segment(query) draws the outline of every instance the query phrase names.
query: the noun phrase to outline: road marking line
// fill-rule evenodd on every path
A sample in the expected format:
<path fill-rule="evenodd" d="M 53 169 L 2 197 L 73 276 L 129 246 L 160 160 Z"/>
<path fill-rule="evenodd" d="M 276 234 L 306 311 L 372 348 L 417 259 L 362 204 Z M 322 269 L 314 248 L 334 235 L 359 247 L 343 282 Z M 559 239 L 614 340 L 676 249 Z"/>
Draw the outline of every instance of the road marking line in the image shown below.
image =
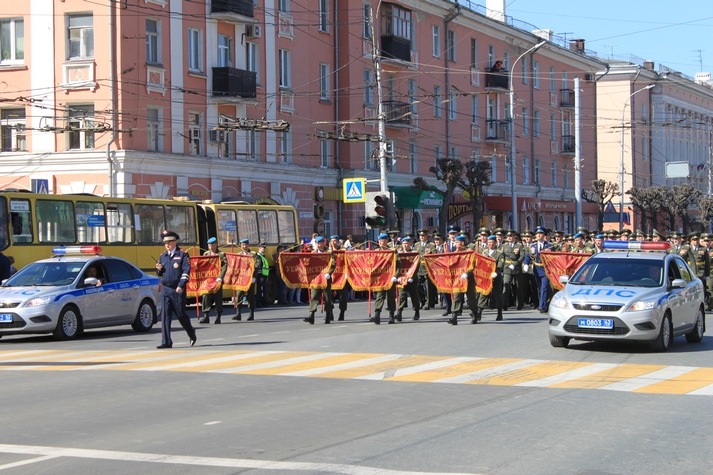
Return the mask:
<path fill-rule="evenodd" d="M 528 366 L 494 376 L 490 376 L 486 384 L 493 385 L 502 385 L 504 386 L 515 385 L 559 374 L 591 365 L 593 363 L 585 362 L 555 361 L 545 361 L 538 364 Z"/>
<path fill-rule="evenodd" d="M 692 391 L 686 394 L 693 395 L 705 395 L 709 396 L 713 395 L 713 383 L 708 385 L 694 391 Z"/>
<path fill-rule="evenodd" d="M 47 456 L 42 456 L 30 459 L 23 460 L 3 465 L 0 465 L 0 470 L 8 469 L 31 464 L 36 463 L 43 462 L 47 460 L 55 459 L 59 457 L 58 455 L 45 455 Z"/>
<path fill-rule="evenodd" d="M 237 354 L 233 352 L 220 352 L 217 353 L 193 354 L 190 360 L 166 365 L 159 365 L 140 368 L 141 371 L 156 371 L 193 368 L 200 366 L 217 364 L 236 361 L 244 359 L 254 358 L 258 355 L 252 352 Z M 260 354 L 280 354 L 285 353 L 280 351 L 265 351 Z"/>
<path fill-rule="evenodd" d="M 444 368 L 449 366 L 475 360 L 475 358 L 469 357 L 456 357 L 432 362 L 410 367 L 400 368 L 359 376 L 352 379 L 375 380 L 389 379 L 421 372 Z"/>
<path fill-rule="evenodd" d="M 203 424 L 207 426 L 211 425 L 214 425 L 222 423 L 222 421 L 214 421 L 210 422 Z"/>
<path fill-rule="evenodd" d="M 622 381 L 601 387 L 600 389 L 631 392 L 662 381 L 671 378 L 682 375 L 696 369 L 695 367 L 669 366 L 646 374 L 641 376 L 632 378 Z"/>
<path fill-rule="evenodd" d="M 614 364 L 595 363 L 588 366 L 575 369 L 558 374 L 542 378 L 515 384 L 515 386 L 540 387 L 550 387 L 559 383 L 569 381 L 573 379 L 581 378 L 596 373 L 616 367 L 618 365 Z"/>
<path fill-rule="evenodd" d="M 123 461 L 198 466 L 273 470 L 274 471 L 299 471 L 311 473 L 322 472 L 350 475 L 457 475 L 478 475 L 473 473 L 451 472 L 422 472 L 410 470 L 405 471 L 346 464 L 274 461 L 264 460 L 185 456 L 145 453 L 54 447 L 31 446 L 0 444 L 0 453 L 29 454 L 56 457 L 68 457 L 89 459 Z"/>
<path fill-rule="evenodd" d="M 709 385 L 713 379 L 713 368 L 696 368 L 691 371 L 683 374 L 645 387 L 634 391 L 635 392 L 669 394 L 686 394 L 705 387 Z"/>
<path fill-rule="evenodd" d="M 209 372 L 218 373 L 238 373 L 243 374 L 247 373 L 256 374 L 260 374 L 260 371 L 273 368 L 282 367 L 298 363 L 320 360 L 339 355 L 339 353 L 314 353 L 301 356 L 274 361 L 238 367 L 229 368 L 224 370 L 215 370 Z"/>
<path fill-rule="evenodd" d="M 495 376 L 537 364 L 542 363 L 542 360 L 523 359 L 511 363 L 499 364 L 493 367 L 442 379 L 438 379 L 433 382 L 440 383 L 464 383 L 468 384 L 472 383 L 477 384 L 488 384 L 488 379 Z"/>
<path fill-rule="evenodd" d="M 367 357 L 370 355 L 361 355 L 362 359 L 356 361 L 328 366 L 314 368 L 305 370 L 281 373 L 280 376 L 318 376 L 325 373 L 362 367 L 381 363 L 398 359 L 401 355 L 384 355 L 371 357 Z"/>
<path fill-rule="evenodd" d="M 359 377 L 381 372 L 391 372 L 401 368 L 407 368 L 440 361 L 448 358 L 442 357 L 437 357 L 425 355 L 396 355 L 397 358 L 381 363 L 368 366 L 345 369 L 323 373 L 319 376 L 323 378 L 348 379 L 356 379 Z"/>

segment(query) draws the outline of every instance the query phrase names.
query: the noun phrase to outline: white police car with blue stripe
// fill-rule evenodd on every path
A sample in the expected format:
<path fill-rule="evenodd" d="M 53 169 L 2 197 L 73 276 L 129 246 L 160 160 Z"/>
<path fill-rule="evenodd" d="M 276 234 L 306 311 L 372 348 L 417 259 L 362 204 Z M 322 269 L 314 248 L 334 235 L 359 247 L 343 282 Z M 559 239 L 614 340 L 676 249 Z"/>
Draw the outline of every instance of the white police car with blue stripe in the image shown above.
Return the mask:
<path fill-rule="evenodd" d="M 676 336 L 685 336 L 688 342 L 697 343 L 702 341 L 705 330 L 704 285 L 680 256 L 663 252 L 640 252 L 645 251 L 665 251 L 669 243 L 657 242 L 642 242 L 606 241 L 603 248 L 613 251 L 596 254 L 583 263 L 570 279 L 563 275 L 559 281 L 566 284 L 564 289 L 555 294 L 551 301 L 548 314 L 550 343 L 556 347 L 567 347 L 571 340 L 604 341 L 633 340 L 647 342 L 654 351 L 667 351 Z"/>
<path fill-rule="evenodd" d="M 160 310 L 159 278 L 147 274 L 123 259 L 97 255 L 102 250 L 95 246 L 79 246 L 70 248 L 55 248 L 54 257 L 37 261 L 23 268 L 0 285 L 0 338 L 4 335 L 53 333 L 55 338 L 63 340 L 75 338 L 87 329 L 130 324 L 136 332 L 150 331 Z M 76 252 L 81 255 L 69 255 Z"/>

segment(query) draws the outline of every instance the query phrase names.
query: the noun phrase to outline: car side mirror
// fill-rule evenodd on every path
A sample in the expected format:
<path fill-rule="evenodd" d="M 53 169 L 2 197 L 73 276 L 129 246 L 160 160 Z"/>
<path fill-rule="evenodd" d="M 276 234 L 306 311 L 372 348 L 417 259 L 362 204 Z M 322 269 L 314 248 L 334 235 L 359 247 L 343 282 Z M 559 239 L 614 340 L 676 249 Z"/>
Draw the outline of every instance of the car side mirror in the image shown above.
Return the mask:
<path fill-rule="evenodd" d="M 686 286 L 686 281 L 683 279 L 674 279 L 671 283 L 671 288 L 685 288 Z"/>
<path fill-rule="evenodd" d="M 559 280 L 559 283 L 563 284 L 567 284 L 569 281 L 569 276 L 567 275 L 561 275 L 558 280 Z"/>
<path fill-rule="evenodd" d="M 87 287 L 96 286 L 99 280 L 95 277 L 90 277 L 83 280 L 83 287 Z"/>

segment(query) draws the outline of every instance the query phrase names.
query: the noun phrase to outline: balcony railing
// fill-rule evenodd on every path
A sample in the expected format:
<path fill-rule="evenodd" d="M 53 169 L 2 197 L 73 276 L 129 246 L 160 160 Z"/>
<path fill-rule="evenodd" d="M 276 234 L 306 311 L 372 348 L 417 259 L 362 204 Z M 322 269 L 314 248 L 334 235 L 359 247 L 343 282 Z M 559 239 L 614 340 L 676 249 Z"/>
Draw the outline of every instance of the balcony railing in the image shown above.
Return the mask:
<path fill-rule="evenodd" d="M 212 67 L 213 75 L 213 97 L 231 97 L 256 98 L 256 72 L 248 71 L 230 67 Z"/>
<path fill-rule="evenodd" d="M 506 120 L 486 119 L 486 136 L 485 140 L 487 141 L 508 142 L 510 139 L 510 122 Z"/>
<path fill-rule="evenodd" d="M 411 41 L 394 35 L 381 35 L 381 53 L 384 58 L 388 58 L 395 59 L 407 62 L 411 62 Z"/>
<path fill-rule="evenodd" d="M 411 125 L 411 106 L 409 103 L 396 101 L 383 101 L 383 108 L 386 125 Z"/>
<path fill-rule="evenodd" d="M 254 9 L 252 0 L 211 0 L 211 13 L 225 13 L 241 15 L 247 17 L 254 18 Z"/>
<path fill-rule="evenodd" d="M 574 108 L 574 91 L 571 89 L 560 89 L 560 107 Z"/>
<path fill-rule="evenodd" d="M 506 90 L 509 90 L 509 76 L 507 72 L 486 72 L 486 88 L 494 88 Z"/>
<path fill-rule="evenodd" d="M 572 135 L 563 135 L 562 138 L 562 153 L 575 153 L 575 137 Z"/>

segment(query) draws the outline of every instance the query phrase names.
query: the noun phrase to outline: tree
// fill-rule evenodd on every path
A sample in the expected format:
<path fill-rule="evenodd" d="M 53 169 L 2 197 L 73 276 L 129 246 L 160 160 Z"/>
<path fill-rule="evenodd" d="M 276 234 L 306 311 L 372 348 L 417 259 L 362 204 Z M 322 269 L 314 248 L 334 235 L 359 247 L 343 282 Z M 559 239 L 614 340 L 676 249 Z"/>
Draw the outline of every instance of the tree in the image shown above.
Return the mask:
<path fill-rule="evenodd" d="M 654 205 L 658 212 L 662 213 L 665 219 L 665 227 L 666 231 L 671 231 L 675 229 L 676 225 L 676 216 L 671 207 L 670 206 L 672 198 L 670 189 L 666 186 L 653 187 L 652 191 L 654 195 Z"/>
<path fill-rule="evenodd" d="M 588 202 L 598 204 L 598 230 L 603 228 L 604 211 L 609 203 L 616 197 L 620 195 L 619 185 L 613 182 L 609 182 L 601 179 L 591 181 L 588 189 L 582 189 L 582 197 Z"/>
<path fill-rule="evenodd" d="M 462 189 L 468 192 L 472 213 L 474 233 L 479 226 L 483 215 L 482 206 L 484 195 L 484 188 L 491 184 L 491 164 L 487 161 L 479 161 L 471 160 L 465 163 L 465 173 L 457 181 L 458 186 Z"/>
<path fill-rule="evenodd" d="M 437 158 L 435 166 L 430 167 L 429 171 L 434 174 L 437 180 L 443 182 L 446 188 L 445 191 L 439 189 L 428 184 L 423 177 L 418 177 L 413 180 L 413 188 L 418 189 L 439 191 L 443 196 L 443 205 L 439 212 L 439 232 L 445 235 L 446 227 L 448 220 L 448 206 L 462 177 L 464 170 L 463 164 L 458 159 L 442 158 Z"/>
<path fill-rule="evenodd" d="M 713 198 L 709 197 L 702 197 L 698 199 L 698 203 L 700 210 L 701 215 L 700 218 L 702 223 L 707 227 L 710 225 L 713 220 Z"/>
<path fill-rule="evenodd" d="M 631 197 L 631 201 L 635 211 L 641 215 L 641 229 L 646 231 L 648 219 L 651 219 L 652 229 L 656 228 L 658 209 L 659 209 L 655 204 L 658 195 L 655 188 L 649 187 L 644 188 L 632 188 L 625 193 Z"/>
<path fill-rule="evenodd" d="M 691 205 L 695 204 L 702 195 L 701 191 L 697 189 L 689 183 L 683 183 L 685 184 L 673 186 L 671 189 L 670 198 L 671 198 L 669 206 L 673 215 L 681 218 L 684 233 L 688 233 L 690 226 L 690 219 L 688 215 L 688 209 Z"/>

